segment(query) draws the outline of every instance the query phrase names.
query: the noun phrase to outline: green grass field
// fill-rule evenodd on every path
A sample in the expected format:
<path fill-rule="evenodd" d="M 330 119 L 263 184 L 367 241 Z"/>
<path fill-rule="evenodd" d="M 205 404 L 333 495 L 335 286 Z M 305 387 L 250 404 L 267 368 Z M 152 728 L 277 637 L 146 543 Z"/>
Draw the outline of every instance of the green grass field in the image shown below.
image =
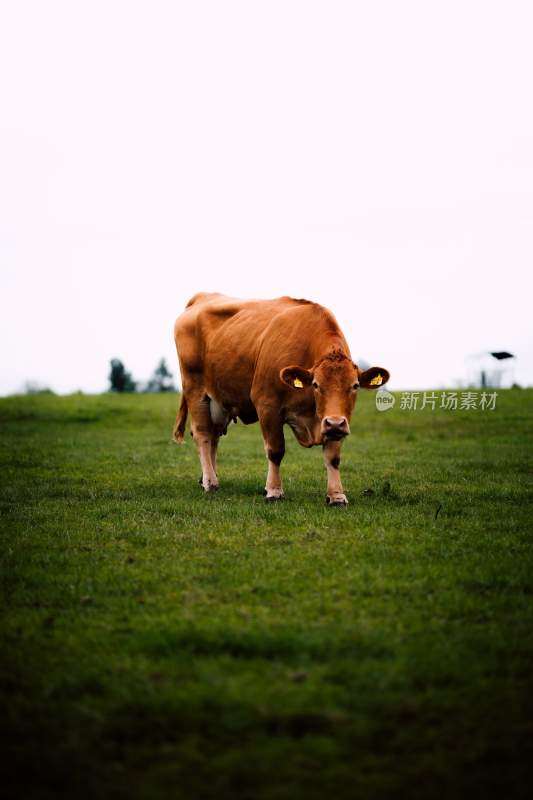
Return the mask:
<path fill-rule="evenodd" d="M 178 398 L 166 395 L 13 397 L 0 400 L 2 621 L 0 667 L 3 795 L 24 798 L 298 798 L 385 798 L 530 797 L 533 774 L 533 715 L 532 390 L 501 391 L 495 411 L 402 411 L 376 412 L 373 394 L 361 394 L 343 450 L 342 476 L 351 505 L 346 509 L 325 507 L 325 476 L 320 449 L 301 450 L 288 433 L 284 472 L 286 501 L 267 505 L 262 498 L 266 467 L 259 427 L 232 426 L 220 449 L 220 492 L 205 497 L 197 483 L 200 471 L 192 439 L 180 448 L 170 441 Z"/>

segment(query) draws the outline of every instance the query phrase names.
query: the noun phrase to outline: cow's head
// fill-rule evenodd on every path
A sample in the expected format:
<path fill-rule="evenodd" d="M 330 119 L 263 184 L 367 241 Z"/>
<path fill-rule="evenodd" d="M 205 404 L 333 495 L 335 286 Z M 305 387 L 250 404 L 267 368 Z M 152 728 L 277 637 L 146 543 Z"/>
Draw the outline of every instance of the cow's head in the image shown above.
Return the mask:
<path fill-rule="evenodd" d="M 323 441 L 342 439 L 350 433 L 349 423 L 359 388 L 376 389 L 388 382 L 390 375 L 386 369 L 379 367 L 371 367 L 362 371 L 342 351 L 335 351 L 320 359 L 310 370 L 297 366 L 290 366 L 281 370 L 280 377 L 283 382 L 297 390 L 313 390 L 315 399 L 316 414 L 320 422 L 320 434 Z"/>

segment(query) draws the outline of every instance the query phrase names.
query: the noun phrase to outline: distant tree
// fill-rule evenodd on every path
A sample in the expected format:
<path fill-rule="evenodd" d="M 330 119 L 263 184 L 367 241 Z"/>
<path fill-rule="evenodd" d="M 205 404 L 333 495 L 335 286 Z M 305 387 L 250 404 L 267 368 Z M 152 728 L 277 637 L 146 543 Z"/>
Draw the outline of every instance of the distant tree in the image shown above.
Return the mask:
<path fill-rule="evenodd" d="M 127 372 L 122 361 L 118 359 L 112 359 L 110 363 L 111 369 L 109 376 L 110 386 L 110 391 L 119 392 L 135 392 L 137 384 L 132 378 L 131 373 Z"/>
<path fill-rule="evenodd" d="M 172 379 L 174 375 L 169 371 L 164 358 L 162 358 L 159 363 L 147 384 L 145 391 L 150 392 L 164 392 L 177 391 Z"/>
<path fill-rule="evenodd" d="M 24 393 L 28 395 L 51 395 L 55 394 L 53 390 L 48 387 L 42 385 L 35 381 L 26 381 L 23 388 Z"/>

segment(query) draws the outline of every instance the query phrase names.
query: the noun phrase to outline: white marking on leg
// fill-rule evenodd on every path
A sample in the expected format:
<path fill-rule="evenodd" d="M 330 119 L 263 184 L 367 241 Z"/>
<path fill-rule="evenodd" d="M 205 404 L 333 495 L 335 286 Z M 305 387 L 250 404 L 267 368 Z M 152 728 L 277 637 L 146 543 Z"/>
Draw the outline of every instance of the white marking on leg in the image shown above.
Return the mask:
<path fill-rule="evenodd" d="M 202 485 L 205 491 L 211 491 L 218 488 L 218 480 L 212 464 L 211 455 L 211 440 L 203 437 L 197 443 L 202 470 Z"/>
<path fill-rule="evenodd" d="M 268 460 L 268 471 L 265 489 L 267 498 L 275 498 L 277 499 L 283 497 L 283 490 L 280 466 L 273 463 L 272 461 Z"/>
<path fill-rule="evenodd" d="M 332 441 L 325 444 L 323 450 L 324 460 L 327 472 L 327 501 L 330 503 L 349 504 L 344 492 L 341 480 L 339 467 L 340 463 L 341 442 Z"/>

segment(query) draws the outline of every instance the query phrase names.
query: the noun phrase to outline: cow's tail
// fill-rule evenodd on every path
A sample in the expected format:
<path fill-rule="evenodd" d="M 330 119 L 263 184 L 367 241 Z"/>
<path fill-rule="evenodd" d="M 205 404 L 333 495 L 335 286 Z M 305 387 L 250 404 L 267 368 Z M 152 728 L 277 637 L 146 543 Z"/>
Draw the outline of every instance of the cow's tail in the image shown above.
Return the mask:
<path fill-rule="evenodd" d="M 188 413 L 188 405 L 184 394 L 182 394 L 181 401 L 173 432 L 173 438 L 175 442 L 180 444 L 183 443 Z"/>

